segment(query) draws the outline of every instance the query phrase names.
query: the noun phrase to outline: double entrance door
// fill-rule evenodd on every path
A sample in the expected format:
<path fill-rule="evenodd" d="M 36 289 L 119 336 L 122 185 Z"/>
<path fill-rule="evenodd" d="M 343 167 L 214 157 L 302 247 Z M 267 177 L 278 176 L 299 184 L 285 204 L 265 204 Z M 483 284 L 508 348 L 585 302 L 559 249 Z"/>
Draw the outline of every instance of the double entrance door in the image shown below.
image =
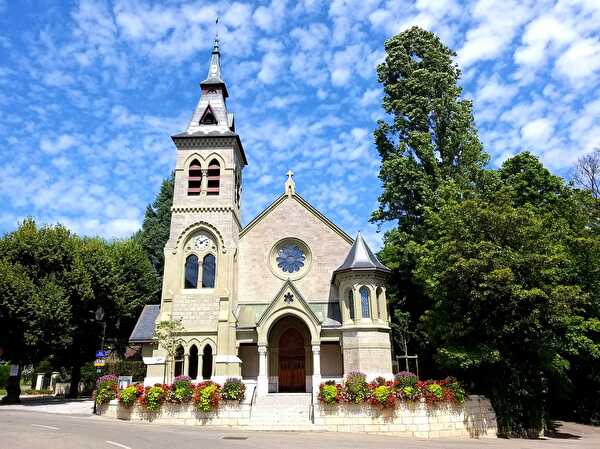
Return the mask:
<path fill-rule="evenodd" d="M 279 392 L 306 392 L 305 346 L 304 339 L 300 332 L 293 328 L 288 328 L 281 336 L 279 342 L 279 365 L 278 376 Z"/>

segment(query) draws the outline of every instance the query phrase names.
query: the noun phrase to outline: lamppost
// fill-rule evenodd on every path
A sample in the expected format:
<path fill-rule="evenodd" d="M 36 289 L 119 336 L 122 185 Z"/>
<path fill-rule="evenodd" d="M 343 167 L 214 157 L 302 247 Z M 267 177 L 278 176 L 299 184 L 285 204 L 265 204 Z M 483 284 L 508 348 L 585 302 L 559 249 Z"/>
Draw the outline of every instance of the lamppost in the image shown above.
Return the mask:
<path fill-rule="evenodd" d="M 104 351 L 104 343 L 105 337 L 106 323 L 103 319 L 105 314 L 103 309 L 100 305 L 97 310 L 93 313 L 96 321 L 102 323 L 102 328 L 101 351 Z M 93 414 L 96 414 L 96 401 L 94 398 L 93 410 Z M 100 372 L 100 368 L 96 368 L 96 380 Z"/>
<path fill-rule="evenodd" d="M 101 322 L 103 327 L 102 326 L 102 330 L 101 349 L 103 352 L 104 348 L 105 332 L 106 328 L 106 323 L 103 319 L 105 314 L 103 309 L 100 305 L 97 310 L 95 312 L 95 318 L 97 322 Z"/>

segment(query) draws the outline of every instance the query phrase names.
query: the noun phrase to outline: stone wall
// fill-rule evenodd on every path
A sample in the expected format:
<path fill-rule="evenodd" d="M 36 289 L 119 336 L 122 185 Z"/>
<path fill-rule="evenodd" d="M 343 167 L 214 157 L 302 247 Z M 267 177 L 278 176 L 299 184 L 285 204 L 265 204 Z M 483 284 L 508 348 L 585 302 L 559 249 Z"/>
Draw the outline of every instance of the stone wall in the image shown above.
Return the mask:
<path fill-rule="evenodd" d="M 422 402 L 399 403 L 395 408 L 384 409 L 367 404 L 339 404 L 329 405 L 321 404 L 315 405 L 314 421 L 322 430 L 344 432 L 366 432 L 382 434 L 388 434 L 412 438 L 496 438 L 497 427 L 495 413 L 489 401 L 482 396 L 471 396 L 464 404 L 458 405 L 445 403 L 429 404 Z"/>
<path fill-rule="evenodd" d="M 314 403 L 313 423 L 308 422 L 303 430 L 387 434 L 409 438 L 496 438 L 497 427 L 495 414 L 488 399 L 480 396 L 470 396 L 464 404 L 458 405 L 444 403 L 428 404 L 424 402 L 400 403 L 393 409 L 385 409 L 367 404 L 337 404 L 329 405 Z M 224 427 L 233 427 L 247 430 L 252 429 L 252 406 L 249 400 L 251 394 L 241 403 L 225 401 L 216 412 L 205 413 L 195 410 L 192 404 L 164 404 L 158 412 L 149 412 L 139 404 L 127 409 L 114 400 L 106 405 L 98 407 L 98 413 L 109 418 L 165 424 L 174 424 Z M 281 430 L 281 425 L 274 420 L 272 427 L 267 428 L 261 423 L 261 430 Z M 281 414 L 279 410 L 272 410 L 273 415 Z"/>
<path fill-rule="evenodd" d="M 249 426 L 250 410 L 250 403 L 239 403 L 235 401 L 226 401 L 215 411 L 206 413 L 196 410 L 192 404 L 163 404 L 159 410 L 155 412 L 149 411 L 137 404 L 129 408 L 123 406 L 113 399 L 109 404 L 98 407 L 97 413 L 106 417 L 132 421 L 140 421 L 161 424 L 172 424 L 229 427 L 245 427 Z"/>

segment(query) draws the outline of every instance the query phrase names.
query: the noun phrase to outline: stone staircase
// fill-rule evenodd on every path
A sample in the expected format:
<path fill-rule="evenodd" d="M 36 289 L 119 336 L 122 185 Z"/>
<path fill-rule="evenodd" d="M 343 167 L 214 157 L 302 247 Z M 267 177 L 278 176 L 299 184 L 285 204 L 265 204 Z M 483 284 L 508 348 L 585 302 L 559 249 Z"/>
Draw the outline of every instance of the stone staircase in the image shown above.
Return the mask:
<path fill-rule="evenodd" d="M 257 396 L 251 410 L 249 428 L 255 430 L 295 431 L 310 430 L 314 429 L 312 422 L 312 410 L 311 393 L 272 393 L 265 396 Z"/>

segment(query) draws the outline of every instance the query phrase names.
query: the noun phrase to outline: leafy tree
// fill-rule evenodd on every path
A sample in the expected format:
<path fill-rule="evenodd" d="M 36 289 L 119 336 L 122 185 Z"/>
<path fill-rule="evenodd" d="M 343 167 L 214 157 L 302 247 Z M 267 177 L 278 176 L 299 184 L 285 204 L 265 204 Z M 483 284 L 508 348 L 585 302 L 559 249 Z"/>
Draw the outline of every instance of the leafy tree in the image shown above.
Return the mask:
<path fill-rule="evenodd" d="M 164 267 L 164 247 L 169 237 L 171 214 L 171 210 L 173 202 L 174 180 L 174 172 L 171 177 L 163 181 L 159 192 L 156 198 L 152 204 L 147 206 L 142 228 L 135 237 L 140 243 L 145 251 L 156 273 L 159 285 L 162 285 L 162 279 Z M 160 289 L 156 294 L 156 303 L 160 303 Z"/>
<path fill-rule="evenodd" d="M 163 349 L 167 354 L 165 366 L 165 373 L 167 372 L 167 363 L 173 363 L 175 354 L 178 346 L 179 346 L 179 340 L 178 336 L 180 332 L 184 330 L 181 320 L 170 319 L 172 320 L 163 320 L 156 324 L 153 334 L 154 338 L 158 341 L 159 347 Z"/>
<path fill-rule="evenodd" d="M 379 121 L 375 136 L 375 142 L 382 160 L 379 178 L 383 181 L 383 192 L 379 199 L 380 207 L 372 216 L 373 221 L 397 221 L 398 226 L 386 234 L 384 248 L 380 255 L 385 264 L 393 270 L 389 293 L 394 314 L 392 323 L 396 347 L 404 337 L 412 338 L 422 357 L 427 349 L 427 336 L 417 332 L 416 323 L 428 305 L 428 299 L 414 278 L 413 272 L 417 261 L 419 244 L 427 240 L 429 229 L 423 224 L 426 210 L 438 208 L 439 189 L 442 184 L 451 180 L 461 188 L 469 186 L 482 176 L 487 157 L 483 151 L 474 125 L 471 102 L 460 98 L 461 90 L 458 84 L 461 72 L 453 59 L 455 53 L 443 44 L 434 34 L 417 27 L 412 27 L 385 42 L 386 59 L 377 69 L 378 77 L 384 88 L 383 108 L 390 116 L 390 122 Z"/>
<path fill-rule="evenodd" d="M 420 255 L 415 273 L 432 302 L 432 308 L 422 316 L 422 327 L 436 351 L 436 361 L 442 366 L 470 380 L 477 390 L 489 395 L 497 412 L 500 432 L 505 435 L 531 436 L 540 432 L 547 412 L 551 380 L 567 383 L 572 359 L 582 357 L 597 364 L 600 360 L 598 316 L 594 317 L 589 310 L 592 293 L 577 280 L 577 261 L 572 251 L 574 240 L 586 234 L 591 212 L 585 201 L 559 178 L 550 174 L 533 155 L 525 153 L 508 160 L 498 172 L 499 184 L 494 184 L 495 189 L 475 190 L 466 195 L 450 184 L 443 188 L 442 207 L 427 212 L 425 219 L 432 238 L 420 247 Z"/>
<path fill-rule="evenodd" d="M 110 256 L 112 260 L 115 279 L 115 289 L 114 294 L 118 314 L 115 339 L 116 350 L 121 354 L 125 352 L 130 334 L 145 304 L 153 303 L 160 291 L 160 285 L 157 280 L 156 273 L 139 241 L 132 240 L 116 241 L 110 244 Z"/>
<path fill-rule="evenodd" d="M 3 349 L 3 358 L 21 366 L 36 363 L 72 342 L 72 335 L 67 330 L 71 311 L 66 292 L 61 285 L 72 259 L 68 249 L 71 236 L 65 228 L 58 226 L 38 229 L 33 220 L 26 220 L 15 232 L 5 235 L 0 241 L 0 323 L 0 345 Z M 4 402 L 18 402 L 20 391 L 20 371 L 18 377 L 10 377 Z"/>

